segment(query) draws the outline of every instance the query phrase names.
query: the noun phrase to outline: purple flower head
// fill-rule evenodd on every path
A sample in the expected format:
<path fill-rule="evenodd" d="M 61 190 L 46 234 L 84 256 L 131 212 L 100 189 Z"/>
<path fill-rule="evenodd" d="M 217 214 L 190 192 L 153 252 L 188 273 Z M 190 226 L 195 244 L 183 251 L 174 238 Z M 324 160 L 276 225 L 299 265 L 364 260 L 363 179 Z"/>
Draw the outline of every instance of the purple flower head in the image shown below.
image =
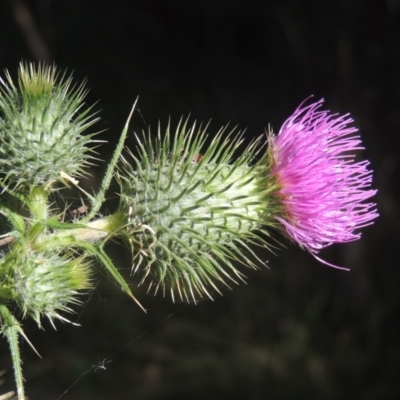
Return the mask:
<path fill-rule="evenodd" d="M 315 256 L 320 250 L 332 244 L 352 241 L 360 238 L 360 234 L 354 231 L 370 224 L 378 216 L 375 204 L 363 202 L 375 194 L 376 190 L 369 189 L 372 179 L 372 171 L 368 170 L 369 161 L 355 162 L 354 151 L 362 149 L 360 137 L 353 134 L 358 130 L 350 125 L 353 121 L 348 115 L 341 116 L 318 110 L 324 101 L 321 100 L 308 106 L 301 104 L 290 118 L 286 120 L 277 136 L 269 134 L 269 152 L 272 162 L 271 176 L 275 177 L 278 187 L 277 192 L 283 211 L 277 218 L 290 238 L 327 265 L 334 266 Z"/>

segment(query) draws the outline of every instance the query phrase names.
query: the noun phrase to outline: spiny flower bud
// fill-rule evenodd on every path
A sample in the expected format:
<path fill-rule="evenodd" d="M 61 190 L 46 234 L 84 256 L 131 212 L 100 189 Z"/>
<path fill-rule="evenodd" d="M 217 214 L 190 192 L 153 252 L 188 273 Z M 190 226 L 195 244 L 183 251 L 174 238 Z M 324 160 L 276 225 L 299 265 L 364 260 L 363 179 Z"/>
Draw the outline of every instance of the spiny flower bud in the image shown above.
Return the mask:
<path fill-rule="evenodd" d="M 18 84 L 16 86 L 7 71 L 5 81 L 0 78 L 0 185 L 7 185 L 29 187 L 43 184 L 48 185 L 60 179 L 60 172 L 72 177 L 82 175 L 84 168 L 94 158 L 90 154 L 93 134 L 84 136 L 82 132 L 92 125 L 97 119 L 90 115 L 90 109 L 81 110 L 86 92 L 83 85 L 76 87 L 72 85 L 72 78 L 59 77 L 54 66 L 27 64 L 20 64 Z"/>
<path fill-rule="evenodd" d="M 72 312 L 67 304 L 80 303 L 76 298 L 78 290 L 88 289 L 90 285 L 90 264 L 82 257 L 77 257 L 71 254 L 58 254 L 53 252 L 49 253 L 45 251 L 38 252 L 31 250 L 25 252 L 19 251 L 8 254 L 4 260 L 4 265 L 11 264 L 10 278 L 14 301 L 18 304 L 24 315 L 30 315 L 40 327 L 42 315 L 47 317 L 53 325 L 53 319 L 67 320 L 58 312 Z"/>
<path fill-rule="evenodd" d="M 266 245 L 265 239 L 261 239 L 255 231 L 262 226 L 275 224 L 268 206 L 268 187 L 264 183 L 264 169 L 255 159 L 259 149 L 256 142 L 247 147 L 239 158 L 232 162 L 233 155 L 241 143 L 240 135 L 229 134 L 223 139 L 224 129 L 220 130 L 213 139 L 210 146 L 202 153 L 206 137 L 205 128 L 196 132 L 194 126 L 188 130 L 185 123 L 172 139 L 168 128 L 163 140 L 159 131 L 157 139 L 145 138 L 143 142 L 137 137 L 139 155 L 123 159 L 123 166 L 118 174 L 121 185 L 121 208 L 128 216 L 127 234 L 135 256 L 133 270 L 143 274 L 142 282 L 149 278 L 149 289 L 154 286 L 156 291 L 161 287 L 163 291 L 170 290 L 173 299 L 175 290 L 183 300 L 195 299 L 204 295 L 211 297 L 207 285 L 219 292 L 218 283 L 237 282 L 236 278 L 242 279 L 243 275 L 235 268 L 235 261 L 252 268 L 256 267 L 249 257 L 255 255 L 247 245 L 253 242 Z"/>

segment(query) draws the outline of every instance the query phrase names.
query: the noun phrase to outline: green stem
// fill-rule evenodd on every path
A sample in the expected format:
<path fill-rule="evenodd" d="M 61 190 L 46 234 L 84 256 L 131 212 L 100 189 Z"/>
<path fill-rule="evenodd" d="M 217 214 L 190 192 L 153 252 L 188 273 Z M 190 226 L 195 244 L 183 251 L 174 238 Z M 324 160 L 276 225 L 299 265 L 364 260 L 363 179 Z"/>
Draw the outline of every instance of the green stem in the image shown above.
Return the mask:
<path fill-rule="evenodd" d="M 48 192 L 41 186 L 37 186 L 32 188 L 28 198 L 28 206 L 32 214 L 32 218 L 37 221 L 46 220 L 48 217 Z"/>
<path fill-rule="evenodd" d="M 49 223 L 49 227 L 53 228 L 54 232 L 49 234 L 43 235 L 37 238 L 34 245 L 35 247 L 52 246 L 58 246 L 67 247 L 72 245 L 76 245 L 77 241 L 81 242 L 85 241 L 93 243 L 96 243 L 109 236 L 115 235 L 126 223 L 126 218 L 123 212 L 118 212 L 116 213 L 85 224 L 80 223 L 74 224 L 64 223 L 56 221 L 52 221 Z"/>
<path fill-rule="evenodd" d="M 12 357 L 16 387 L 17 387 L 18 400 L 25 400 L 22 367 L 22 362 L 20 354 L 19 346 L 18 335 L 22 330 L 17 320 L 14 318 L 6 307 L 0 304 L 0 317 L 3 321 L 2 322 L 2 332 L 6 337 L 9 344 Z"/>

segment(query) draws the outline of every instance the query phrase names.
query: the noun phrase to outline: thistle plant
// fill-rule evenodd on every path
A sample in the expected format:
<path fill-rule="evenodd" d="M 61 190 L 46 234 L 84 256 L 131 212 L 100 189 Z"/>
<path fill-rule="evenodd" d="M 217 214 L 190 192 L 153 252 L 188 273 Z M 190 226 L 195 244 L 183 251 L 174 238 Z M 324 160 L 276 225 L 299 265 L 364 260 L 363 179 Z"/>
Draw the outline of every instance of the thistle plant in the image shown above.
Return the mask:
<path fill-rule="evenodd" d="M 371 223 L 377 215 L 374 203 L 364 202 L 376 193 L 370 188 L 372 177 L 367 161 L 355 162 L 352 152 L 361 148 L 350 118 L 319 111 L 322 101 L 298 109 L 284 124 L 277 136 L 269 131 L 245 147 L 242 133 L 222 127 L 209 141 L 208 126 L 189 125 L 189 121 L 181 121 L 176 130 L 159 128 L 155 136 L 150 132 L 136 134 L 137 152 L 123 151 L 131 112 L 97 193 L 92 196 L 81 188 L 78 180 L 85 175 L 87 166 L 95 161 L 94 149 L 98 144 L 95 134 L 84 132 L 97 121 L 96 115 L 84 103 L 86 91 L 83 84 L 76 86 L 70 77 L 58 73 L 54 66 L 21 64 L 17 84 L 7 72 L 0 89 L 0 210 L 4 233 L 0 238 L 0 331 L 8 340 L 14 367 L 18 398 L 25 399 L 19 341 L 21 337 L 33 347 L 23 330 L 20 320 L 31 316 L 40 328 L 44 317 L 54 326 L 57 320 L 67 321 L 79 301 L 79 293 L 90 291 L 95 258 L 129 296 L 144 310 L 132 292 L 127 281 L 104 250 L 105 242 L 118 238 L 132 253 L 132 274 L 139 275 L 139 284 L 146 284 L 150 291 L 193 302 L 204 296 L 211 298 L 224 287 L 229 287 L 245 279 L 241 267 L 258 268 L 262 263 L 257 257 L 254 244 L 270 249 L 272 230 L 280 231 L 316 257 L 321 249 L 333 243 L 355 240 L 360 236 L 358 229 Z M 66 220 L 67 210 L 56 208 L 53 195 L 62 196 L 64 187 L 75 184 L 90 205 L 88 213 Z M 119 205 L 113 214 L 98 216 L 113 178 L 119 183 Z"/>

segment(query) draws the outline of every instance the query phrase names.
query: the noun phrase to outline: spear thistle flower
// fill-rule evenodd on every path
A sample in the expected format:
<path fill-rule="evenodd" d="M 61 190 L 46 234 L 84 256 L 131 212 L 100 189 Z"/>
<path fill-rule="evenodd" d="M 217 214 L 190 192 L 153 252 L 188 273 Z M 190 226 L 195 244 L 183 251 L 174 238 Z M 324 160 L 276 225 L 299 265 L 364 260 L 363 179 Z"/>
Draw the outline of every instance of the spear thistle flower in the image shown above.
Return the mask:
<path fill-rule="evenodd" d="M 277 190 L 275 194 L 283 207 L 283 212 L 275 218 L 282 224 L 283 230 L 290 238 L 312 254 L 320 261 L 334 267 L 316 256 L 320 250 L 332 244 L 352 241 L 360 238 L 360 234 L 354 231 L 370 224 L 378 216 L 375 204 L 363 202 L 375 195 L 376 191 L 369 188 L 372 180 L 372 171 L 368 170 L 369 161 L 354 162 L 354 151 L 362 150 L 360 137 L 353 134 L 358 130 L 350 125 L 353 121 L 347 114 L 342 116 L 319 110 L 323 99 L 308 106 L 300 105 L 291 117 L 286 120 L 277 136 L 270 133 L 268 138 L 269 146 L 268 154 L 271 165 L 270 176 L 276 180 Z"/>
<path fill-rule="evenodd" d="M 122 289 L 143 308 L 103 247 L 109 239 L 122 239 L 132 253 L 132 272 L 141 274 L 140 284 L 147 282 L 149 289 L 190 301 L 206 296 L 210 298 L 223 287 L 238 283 L 244 276 L 238 268 L 239 263 L 252 269 L 263 263 L 252 248 L 254 244 L 270 250 L 270 230 L 279 229 L 321 261 L 316 255 L 321 249 L 333 243 L 359 239 L 357 229 L 367 225 L 377 216 L 375 204 L 364 202 L 377 192 L 369 188 L 372 178 L 368 161 L 355 162 L 353 152 L 362 148 L 348 115 L 338 116 L 319 110 L 323 100 L 307 106 L 300 106 L 284 124 L 277 136 L 270 134 L 268 152 L 264 151 L 265 142 L 263 136 L 242 147 L 243 136 L 234 129 L 227 133 L 225 127 L 209 137 L 208 126 L 189 126 L 188 121 L 181 121 L 173 134 L 169 125 L 164 133 L 136 135 L 137 151 L 122 155 L 133 107 L 97 192 L 92 195 L 81 189 L 78 181 L 94 158 L 94 134 L 82 134 L 98 119 L 83 102 L 86 92 L 83 85 L 74 86 L 71 78 L 57 74 L 55 66 L 21 64 L 17 84 L 6 72 L 6 80 L 0 79 L 0 227 L 0 246 L 0 332 L 9 342 L 19 400 L 25 399 L 20 344 L 21 336 L 32 346 L 14 312 L 23 318 L 32 317 L 40 328 L 43 316 L 53 324 L 56 320 L 68 321 L 62 314 L 73 311 L 70 305 L 79 304 L 78 293 L 91 287 L 91 258 L 96 257 Z M 86 214 L 76 218 L 70 208 L 61 209 L 51 196 L 56 188 L 71 182 L 85 195 L 84 202 L 90 205 Z M 98 216 L 113 178 L 118 179 L 120 203 L 116 212 L 106 216 Z"/>

